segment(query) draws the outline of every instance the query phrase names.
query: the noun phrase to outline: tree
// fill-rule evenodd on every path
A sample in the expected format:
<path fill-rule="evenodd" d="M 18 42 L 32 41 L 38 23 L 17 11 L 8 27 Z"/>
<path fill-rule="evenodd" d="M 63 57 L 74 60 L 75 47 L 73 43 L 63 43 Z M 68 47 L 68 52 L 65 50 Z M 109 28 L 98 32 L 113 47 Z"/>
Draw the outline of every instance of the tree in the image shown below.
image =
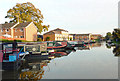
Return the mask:
<path fill-rule="evenodd" d="M 107 36 L 112 36 L 111 32 L 109 32 L 108 31 Z"/>
<path fill-rule="evenodd" d="M 72 41 L 72 37 L 70 37 L 70 41 Z"/>
<path fill-rule="evenodd" d="M 32 3 L 28 2 L 27 3 L 23 3 L 21 4 L 17 3 L 16 6 L 14 6 L 11 10 L 10 8 L 7 12 L 7 16 L 4 17 L 7 18 L 11 19 L 10 22 L 17 22 L 21 23 L 26 22 L 33 22 L 36 26 L 38 29 L 38 30 L 40 33 L 44 31 L 48 31 L 49 25 L 48 26 L 44 25 L 42 25 L 44 17 L 43 19 L 43 15 L 42 15 L 40 10 L 36 8 L 35 7 Z"/>
<path fill-rule="evenodd" d="M 38 38 L 37 41 L 43 41 L 42 38 Z"/>
<path fill-rule="evenodd" d="M 106 35 L 106 39 L 108 40 L 112 38 L 112 36 L 111 32 L 107 32 Z"/>
<path fill-rule="evenodd" d="M 49 41 L 50 39 L 50 37 L 46 37 L 46 41 Z"/>
<path fill-rule="evenodd" d="M 117 41 L 120 40 L 120 29 L 114 29 L 113 34 L 112 32 L 113 38 L 116 42 Z"/>

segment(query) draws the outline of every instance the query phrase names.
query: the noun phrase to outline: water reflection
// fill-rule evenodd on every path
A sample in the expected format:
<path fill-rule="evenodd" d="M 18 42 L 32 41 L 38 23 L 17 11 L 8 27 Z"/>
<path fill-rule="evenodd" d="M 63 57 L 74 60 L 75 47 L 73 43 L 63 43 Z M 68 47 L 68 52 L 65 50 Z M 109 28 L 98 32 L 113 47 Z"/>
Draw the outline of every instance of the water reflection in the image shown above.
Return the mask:
<path fill-rule="evenodd" d="M 92 44 L 86 44 L 86 47 L 77 47 L 77 50 L 90 50 L 95 47 L 101 47 L 101 43 L 94 43 Z"/>
<path fill-rule="evenodd" d="M 74 56 L 74 52 L 78 52 L 75 50 L 63 50 L 61 51 L 57 50 L 53 53 L 50 53 L 49 57 L 50 55 L 50 57 L 54 56 L 54 58 L 50 59 L 43 59 L 45 60 L 39 59 L 40 60 L 36 59 L 28 60 L 23 62 L 23 66 L 21 67 L 20 71 L 3 71 L 2 75 L 2 79 L 17 79 L 24 80 L 28 79 L 26 80 L 32 80 L 30 79 L 35 80 L 39 80 L 43 78 L 43 76 L 45 76 L 46 69 L 43 67 L 48 67 L 48 70 L 47 71 L 49 72 L 51 68 L 50 68 L 48 64 L 50 64 L 51 60 L 63 57 L 65 57 L 71 54 L 72 53 L 74 59 L 74 57 L 80 62 L 83 62 L 78 60 L 81 60 L 76 58 L 79 58 Z M 95 43 L 93 44 L 87 44 L 86 47 L 78 47 L 75 49 L 80 50 L 89 50 L 89 51 L 93 49 L 91 48 L 100 47 L 103 45 L 100 43 Z M 114 47 L 113 53 L 116 55 L 114 56 L 119 56 L 120 54 L 120 46 L 115 48 Z M 85 59 L 90 60 L 88 59 L 92 58 L 90 55 L 87 55 L 91 58 L 85 58 L 85 56 L 83 56 Z M 76 61 L 73 62 L 70 58 L 69 61 L 71 61 L 72 64 L 72 62 L 75 63 Z M 78 56 L 81 54 L 76 54 L 76 56 Z M 94 56 L 98 55 L 96 54 L 97 55 L 93 55 L 93 57 L 94 59 Z M 82 54 L 81 55 L 80 59 L 81 57 L 82 59 Z M 80 68 L 79 71 L 77 72 L 80 72 Z M 91 51 L 91 54 L 94 54 L 92 53 Z M 79 64 L 81 65 L 83 63 Z M 78 68 L 75 66 L 74 66 L 74 67 Z M 83 52 L 79 52 L 81 53 Z M 68 60 L 66 61 L 68 62 Z M 87 66 L 86 64 L 85 66 Z M 67 69 L 69 69 L 68 67 Z M 72 68 L 71 70 L 73 70 Z"/>
<path fill-rule="evenodd" d="M 113 48 L 113 52 L 114 56 L 120 56 L 120 46 L 116 44 L 117 45 L 112 45 L 108 43 L 106 43 L 106 47 L 109 49 Z"/>
<path fill-rule="evenodd" d="M 43 74 L 44 76 L 44 71 L 43 67 L 45 67 L 49 65 L 47 64 L 50 63 L 50 60 L 33 60 L 35 61 L 31 60 L 33 61 L 29 60 L 31 61 L 26 61 L 25 64 L 24 64 L 22 69 L 20 75 L 19 79 L 23 80 L 27 80 L 25 79 L 29 80 L 33 79 L 34 80 L 38 80 L 42 79 Z M 50 56 L 54 56 L 54 60 L 56 58 L 58 58 L 69 55 L 72 51 L 72 50 L 61 51 L 57 50 L 55 51 L 57 52 L 51 53 L 50 52 Z M 50 68 L 48 67 L 49 69 L 50 71 Z"/>
<path fill-rule="evenodd" d="M 116 46 L 113 50 L 113 54 L 116 54 L 113 56 L 120 56 L 120 46 Z"/>
<path fill-rule="evenodd" d="M 27 62 L 27 66 L 28 64 L 29 68 L 23 68 L 25 69 L 22 68 L 19 79 L 23 80 L 27 80 L 25 79 L 29 80 L 33 79 L 36 80 L 40 80 L 44 74 L 44 69 L 43 68 L 45 65 L 46 67 L 49 62 L 50 64 L 50 61 L 48 60 L 41 60 L 41 62 L 37 62 L 31 63 Z"/>

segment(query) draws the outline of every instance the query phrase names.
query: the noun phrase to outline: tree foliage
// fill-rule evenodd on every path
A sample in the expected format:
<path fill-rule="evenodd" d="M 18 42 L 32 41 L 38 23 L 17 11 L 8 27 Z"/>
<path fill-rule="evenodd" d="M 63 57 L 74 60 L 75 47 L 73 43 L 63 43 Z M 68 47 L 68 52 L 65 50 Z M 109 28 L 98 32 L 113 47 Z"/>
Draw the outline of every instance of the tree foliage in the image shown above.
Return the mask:
<path fill-rule="evenodd" d="M 38 30 L 40 33 L 47 30 L 48 32 L 49 24 L 48 26 L 44 25 L 42 25 L 44 17 L 43 19 L 43 15 L 42 15 L 40 10 L 36 8 L 35 7 L 32 3 L 28 2 L 26 3 L 21 3 L 23 4 L 17 3 L 16 6 L 14 6 L 11 10 L 10 8 L 7 12 L 7 16 L 4 18 L 8 18 L 12 20 L 9 22 L 17 22 L 21 23 L 26 22 L 33 22 L 38 28 Z"/>
<path fill-rule="evenodd" d="M 112 35 L 111 32 L 107 32 L 105 37 L 106 37 L 107 40 L 112 39 Z"/>
<path fill-rule="evenodd" d="M 108 31 L 107 36 L 111 37 L 112 35 L 110 31 L 109 33 Z"/>
<path fill-rule="evenodd" d="M 117 39 L 120 40 L 120 29 L 114 29 L 113 33 L 112 33 L 114 41 L 115 40 Z"/>
<path fill-rule="evenodd" d="M 49 41 L 50 39 L 50 37 L 46 37 L 46 41 Z"/>

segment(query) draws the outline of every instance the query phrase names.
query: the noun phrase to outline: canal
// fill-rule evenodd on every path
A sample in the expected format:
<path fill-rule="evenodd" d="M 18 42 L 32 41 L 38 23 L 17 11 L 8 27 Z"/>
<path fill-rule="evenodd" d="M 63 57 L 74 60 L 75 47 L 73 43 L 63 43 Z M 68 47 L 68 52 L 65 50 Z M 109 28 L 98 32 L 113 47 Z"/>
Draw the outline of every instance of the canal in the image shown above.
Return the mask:
<path fill-rule="evenodd" d="M 24 65 L 26 66 L 22 68 L 19 72 L 13 71 L 12 72 L 12 73 L 8 71 L 3 71 L 2 74 L 2 78 L 7 79 L 5 78 L 19 79 L 54 79 L 117 79 L 118 77 L 118 55 L 115 56 L 114 52 L 113 54 L 113 49 L 114 51 L 115 47 L 107 47 L 105 42 L 101 43 L 98 43 L 87 45 L 88 46 L 84 48 L 80 47 L 75 47 L 76 51 L 69 50 L 62 52 L 60 52 L 64 55 L 60 56 L 55 55 L 57 56 L 54 59 L 50 60 L 39 60 L 32 62 L 26 62 L 28 63 Z M 66 54 L 68 55 L 65 55 Z"/>

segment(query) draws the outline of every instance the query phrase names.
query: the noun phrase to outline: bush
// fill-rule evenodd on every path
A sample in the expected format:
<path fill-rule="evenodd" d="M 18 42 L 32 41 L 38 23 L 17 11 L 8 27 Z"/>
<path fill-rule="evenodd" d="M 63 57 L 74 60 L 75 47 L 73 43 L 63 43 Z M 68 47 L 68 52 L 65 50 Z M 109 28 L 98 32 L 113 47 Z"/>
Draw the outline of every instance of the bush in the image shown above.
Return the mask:
<path fill-rule="evenodd" d="M 38 38 L 37 41 L 43 41 L 42 38 Z"/>
<path fill-rule="evenodd" d="M 50 39 L 50 37 L 46 37 L 46 41 L 49 41 Z"/>

